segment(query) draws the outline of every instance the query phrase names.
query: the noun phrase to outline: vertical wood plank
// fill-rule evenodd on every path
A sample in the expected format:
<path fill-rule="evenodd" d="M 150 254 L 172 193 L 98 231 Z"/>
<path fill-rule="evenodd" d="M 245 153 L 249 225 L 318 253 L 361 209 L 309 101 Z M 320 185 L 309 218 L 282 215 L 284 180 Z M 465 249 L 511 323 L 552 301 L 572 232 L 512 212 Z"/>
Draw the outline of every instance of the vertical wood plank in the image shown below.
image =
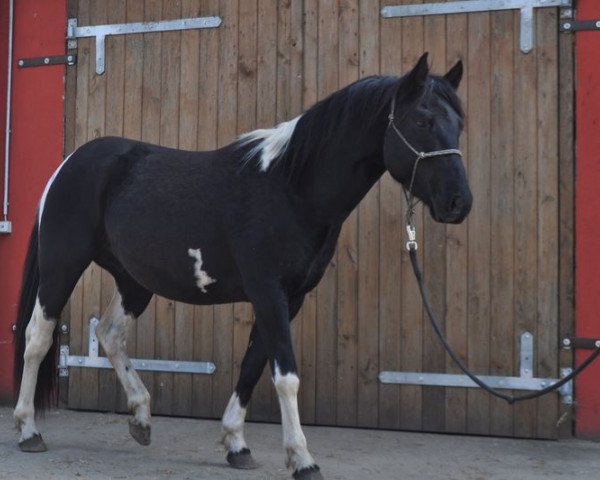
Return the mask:
<path fill-rule="evenodd" d="M 200 38 L 200 30 L 190 30 L 181 32 L 180 59 L 179 116 L 178 147 L 187 150 L 197 150 L 198 115 L 198 102 L 199 86 L 198 82 Z M 175 305 L 174 334 L 174 360 L 192 360 L 194 351 L 195 326 L 194 321 L 194 306 L 178 302 Z M 193 411 L 192 400 L 192 374 L 178 374 L 174 376 L 172 414 L 181 415 L 191 416 Z M 191 18 L 199 15 L 200 0 L 182 0 L 181 7 L 181 18 Z"/>
<path fill-rule="evenodd" d="M 380 181 L 380 228 L 379 237 L 380 243 L 379 268 L 379 369 L 394 371 L 401 370 L 400 349 L 400 324 L 402 308 L 402 291 L 405 283 L 398 281 L 402 276 L 402 244 L 401 240 L 403 233 L 401 206 L 403 201 L 401 189 L 387 172 Z M 384 20 L 380 19 L 381 49 L 379 53 L 380 59 L 381 73 L 398 75 L 401 66 L 402 52 L 401 19 Z M 400 428 L 400 386 L 380 384 L 379 389 L 379 426 L 385 428 Z M 383 4 L 395 4 L 391 1 Z"/>
<path fill-rule="evenodd" d="M 87 141 L 104 136 L 105 123 L 106 77 L 95 74 L 95 69 L 90 68 L 88 79 L 88 110 Z M 83 274 L 83 297 L 84 329 L 85 335 L 83 341 L 86 346 L 89 335 L 89 319 L 93 316 L 100 319 L 101 283 L 101 268 L 93 262 Z M 94 369 L 86 369 L 82 372 L 81 391 L 81 408 L 93 410 L 98 409 L 98 385 L 99 371 Z M 107 22 L 107 10 L 105 2 L 91 2 L 90 7 L 90 24 L 102 24 Z M 85 346 L 83 351 L 88 351 Z"/>
<path fill-rule="evenodd" d="M 125 36 L 125 43 L 124 74 L 123 99 L 123 137 L 135 139 L 142 139 L 142 99 L 144 44 L 144 37 L 140 35 Z M 144 2 L 130 1 L 126 3 L 125 21 L 130 22 L 139 22 L 144 20 Z M 127 338 L 127 352 L 130 357 L 136 357 L 137 349 L 137 342 L 138 320 L 131 323 Z M 123 412 L 128 411 L 127 400 L 124 390 L 119 383 L 117 390 L 116 410 Z"/>
<path fill-rule="evenodd" d="M 115 36 L 106 44 L 106 56 L 111 66 L 105 73 L 107 94 L 106 99 L 106 135 L 123 136 L 124 68 L 125 38 L 121 36 Z M 106 411 L 115 411 L 117 403 L 117 381 L 115 372 L 111 370 L 99 370 L 99 390 L 98 409 Z M 107 307 L 115 292 L 115 281 L 107 271 L 102 270 L 101 277 L 101 300 L 100 307 L 101 315 L 105 312 Z M 122 22 L 126 15 L 125 2 L 110 0 L 107 6 L 107 22 L 112 23 Z"/>
<path fill-rule="evenodd" d="M 400 252 L 398 256 L 387 258 L 400 258 L 402 262 L 401 274 L 402 290 L 400 332 L 400 350 L 401 370 L 406 371 L 421 371 L 423 367 L 422 363 L 423 347 L 423 310 L 418 287 L 415 281 L 408 254 L 403 247 L 407 239 L 403 223 L 401 227 L 402 233 L 402 242 L 395 241 Z M 423 52 L 424 30 L 424 22 L 422 17 L 402 18 L 402 59 L 401 63 L 403 74 L 408 73 L 416 64 Z M 400 393 L 400 429 L 419 430 L 422 424 L 422 386 L 401 386 Z M 415 224 L 417 231 L 417 238 L 423 238 L 423 208 L 417 208 L 415 214 Z M 406 206 L 404 201 L 395 205 L 402 205 L 402 210 L 397 212 L 398 218 L 402 222 Z M 401 197 L 401 188 L 395 181 L 393 186 Z M 417 251 L 421 264 L 423 261 L 423 248 Z"/>
<path fill-rule="evenodd" d="M 379 282 L 379 238 L 380 232 L 379 217 L 380 189 L 378 181 L 358 207 L 358 268 L 357 323 L 358 346 L 357 359 L 358 380 L 357 397 L 357 425 L 363 427 L 376 427 L 378 422 L 378 384 L 379 362 L 378 342 L 379 326 L 379 306 L 378 302 Z M 375 2 L 363 2 L 359 2 L 359 76 L 364 77 L 379 73 L 379 57 L 374 53 L 379 51 L 379 5 Z"/>
<path fill-rule="evenodd" d="M 303 113 L 303 66 L 304 44 L 303 37 L 304 21 L 303 17 L 304 7 L 303 2 L 292 1 L 290 8 L 290 25 L 289 48 L 290 52 L 289 56 L 290 60 L 290 84 L 289 113 L 291 119 Z M 300 378 L 300 391 L 305 388 L 302 369 L 303 332 L 302 331 L 303 326 L 301 320 L 297 319 L 292 321 L 291 326 L 291 332 L 295 356 Z M 298 396 L 299 410 L 301 413 L 302 409 L 301 400 L 303 395 L 299 392 Z M 300 415 L 301 422 L 305 423 L 304 417 Z"/>
<path fill-rule="evenodd" d="M 469 216 L 468 235 L 469 248 L 468 259 L 468 352 L 469 367 L 476 373 L 487 374 L 489 368 L 490 302 L 490 201 L 489 197 L 490 175 L 490 153 L 489 138 L 491 129 L 489 112 L 490 104 L 490 13 L 479 13 L 469 15 L 468 26 L 469 45 L 468 60 L 470 65 L 468 101 L 467 112 L 468 116 L 470 169 L 469 175 L 474 198 L 473 208 Z M 469 389 L 468 394 L 467 428 L 469 433 L 485 434 L 489 433 L 490 398 L 486 392 Z"/>
<path fill-rule="evenodd" d="M 220 33 L 218 29 L 204 29 L 199 32 L 199 58 L 197 74 L 198 93 L 197 128 L 197 149 L 202 150 L 213 149 L 217 147 L 218 93 L 219 56 L 214 54 L 219 50 Z M 214 355 L 214 306 L 196 306 L 194 310 L 193 322 L 194 326 L 193 357 L 194 361 L 213 361 L 216 365 L 217 370 L 221 368 Z M 192 412 L 193 416 L 208 417 L 213 416 L 213 385 L 215 381 L 214 376 L 194 375 L 192 381 Z M 209 16 L 220 15 L 219 4 L 218 0 L 201 1 L 199 16 Z"/>
<path fill-rule="evenodd" d="M 180 67 L 181 59 L 181 32 L 175 31 L 160 33 L 161 49 L 161 55 L 160 59 L 161 67 L 160 90 L 161 103 L 160 108 L 160 122 L 159 143 L 164 146 L 176 148 L 178 144 Z M 175 305 L 174 301 L 160 297 L 156 298 L 155 353 L 157 359 L 174 359 Z M 154 376 L 155 387 L 154 392 L 154 406 L 156 414 L 171 414 L 173 403 L 173 392 L 174 374 L 169 372 L 157 372 Z M 163 1 L 161 17 L 165 20 L 181 18 L 181 2 Z"/>
<path fill-rule="evenodd" d="M 257 39 L 257 48 L 256 124 L 257 128 L 267 128 L 273 126 L 276 122 L 276 105 L 277 97 L 276 92 L 277 70 L 277 44 L 278 2 L 274 0 L 258 0 Z M 267 365 L 254 391 L 249 411 L 248 418 L 258 421 L 270 421 L 273 417 L 272 413 L 277 407 L 277 403 L 274 399 L 274 390 L 272 386 L 270 369 Z"/>
<path fill-rule="evenodd" d="M 162 47 L 161 36 L 156 34 L 144 34 L 143 51 L 142 98 L 142 113 L 141 140 L 151 143 L 159 143 L 160 139 L 161 82 L 162 72 L 161 63 Z M 153 297 L 149 305 L 137 321 L 136 358 L 155 358 L 156 305 L 156 297 Z M 161 19 L 162 11 L 162 2 L 158 0 L 145 0 L 144 21 L 157 21 Z M 152 411 L 154 411 L 155 389 L 154 374 L 149 372 L 141 372 L 140 376 L 151 396 Z"/>
<path fill-rule="evenodd" d="M 453 228 L 436 223 L 427 211 L 424 215 L 423 232 L 423 266 L 425 274 L 427 288 L 430 293 L 432 305 L 438 317 L 442 323 L 440 328 L 445 329 L 446 283 L 446 228 Z M 429 52 L 430 66 L 432 72 L 445 73 L 446 55 L 446 18 L 442 16 L 424 17 L 424 50 Z M 443 431 L 445 427 L 445 389 L 441 387 L 424 387 L 422 394 L 422 429 L 426 431 Z M 444 372 L 446 353 L 431 327 L 427 318 L 423 314 L 422 370 L 426 372 Z"/>
<path fill-rule="evenodd" d="M 63 158 L 75 150 L 76 134 L 77 89 L 77 67 L 66 69 L 65 84 L 65 125 L 64 129 L 65 135 L 64 143 Z M 80 318 L 72 318 L 72 300 L 70 300 L 65 307 L 61 315 L 61 323 L 70 327 L 66 334 L 61 332 L 59 339 L 61 345 L 71 345 L 71 333 L 74 323 L 80 324 Z M 72 380 L 68 377 L 59 377 L 58 387 L 59 391 L 58 408 L 68 408 L 70 391 L 69 385 Z M 67 18 L 77 18 L 78 5 L 75 0 L 67 0 Z M 78 53 L 73 50 L 69 50 L 68 53 Z"/>
<path fill-rule="evenodd" d="M 557 74 L 558 52 L 557 9 L 538 9 L 537 17 L 536 53 L 538 57 L 538 74 L 537 97 L 538 119 L 537 130 L 538 150 L 537 154 L 538 172 L 537 184 L 538 222 L 538 259 L 538 314 L 536 339 L 537 375 L 543 377 L 554 377 L 558 376 L 558 285 L 559 272 L 558 265 L 559 250 L 558 225 L 558 125 L 558 89 Z M 556 425 L 559 398 L 555 393 L 538 398 L 537 402 L 536 437 L 555 438 L 557 434 Z"/>
<path fill-rule="evenodd" d="M 318 424 L 334 424 L 336 417 L 336 392 L 337 382 L 333 381 L 337 374 L 337 353 L 336 349 L 337 325 L 336 283 L 337 279 L 337 252 L 326 270 L 323 278 L 317 288 L 317 297 L 316 348 L 317 354 L 315 419 Z M 339 46 L 338 35 L 338 5 L 336 0 L 324 0 L 319 3 L 319 11 L 318 50 L 317 91 L 319 99 L 324 98 L 338 88 L 338 50 Z"/>
<path fill-rule="evenodd" d="M 467 254 L 468 252 L 467 221 L 460 225 L 446 229 L 446 331 L 447 339 L 463 362 L 467 363 Z M 467 29 L 468 16 L 464 14 L 448 15 L 446 20 L 447 24 L 446 32 L 447 68 L 451 68 L 459 59 L 463 61 L 465 72 L 459 88 L 458 94 L 463 101 L 468 101 L 469 71 L 471 67 L 467 61 L 468 38 Z M 466 400 L 467 394 L 466 389 L 456 388 L 447 388 L 445 405 L 446 411 L 445 430 L 451 432 L 466 432 Z M 468 135 L 468 127 L 461 134 L 460 145 L 464 156 L 463 160 L 469 172 L 470 157 Z M 446 356 L 446 371 L 450 373 L 460 373 L 460 370 L 448 356 Z M 467 117 L 467 123 L 471 122 Z"/>
<path fill-rule="evenodd" d="M 239 47 L 238 66 L 239 70 L 237 100 L 237 115 L 238 133 L 246 132 L 254 129 L 256 125 L 256 114 L 257 42 L 257 22 L 258 6 L 256 0 L 240 1 L 239 8 Z M 234 319 L 233 326 L 233 380 L 235 384 L 239 378 L 241 363 L 247 349 L 248 341 L 253 322 L 252 306 L 248 303 L 236 303 L 233 308 Z"/>
<path fill-rule="evenodd" d="M 559 144 L 559 252 L 559 338 L 563 338 L 574 331 L 574 193 L 574 160 L 574 140 L 575 136 L 574 127 L 574 38 L 570 35 L 559 35 L 558 39 L 559 47 L 558 70 L 559 82 L 558 94 L 559 102 L 559 128 L 558 132 Z M 563 438 L 572 437 L 573 410 L 571 406 L 566 406 L 561 404 L 559 413 L 558 430 L 558 437 Z M 561 350 L 559 354 L 560 360 L 559 367 L 570 367 L 572 355 L 570 351 Z"/>
<path fill-rule="evenodd" d="M 237 100 L 238 26 L 238 1 L 221 0 L 220 5 L 220 14 L 224 22 L 219 28 L 220 38 L 219 51 L 218 111 L 217 141 L 220 146 L 230 143 L 234 140 L 237 130 Z M 233 305 L 215 305 L 214 313 L 215 319 L 214 338 L 214 358 L 218 366 L 213 383 L 212 414 L 219 417 L 224 409 L 231 394 L 233 386 L 232 364 L 233 358 Z"/>
<path fill-rule="evenodd" d="M 299 395 L 299 400 L 301 417 L 304 423 L 315 423 L 316 405 L 316 384 L 317 378 L 316 369 L 317 365 L 316 346 L 317 293 L 316 289 L 306 295 L 303 307 L 298 317 L 302 324 L 302 348 L 300 364 L 302 384 Z M 318 45 L 318 0 L 305 0 L 304 5 L 303 23 L 304 41 L 303 63 L 302 106 L 304 110 L 308 109 L 317 101 Z"/>
<path fill-rule="evenodd" d="M 525 330 L 535 334 L 538 303 L 537 298 L 537 142 L 537 95 L 536 91 L 537 79 L 537 54 L 531 55 L 516 54 L 515 59 L 514 119 L 515 151 L 519 153 L 514 157 L 514 196 L 514 239 L 515 245 L 514 256 L 514 344 L 519 346 L 519 337 Z M 533 436 L 535 429 L 535 401 L 517 403 L 514 408 L 514 435 L 521 437 Z M 518 31 L 518 16 L 514 16 L 514 31 Z M 518 49 L 518 39 L 515 34 L 514 49 Z M 518 365 L 518 352 L 516 350 L 514 364 Z"/>
<path fill-rule="evenodd" d="M 337 294 L 338 298 L 337 373 L 337 425 L 355 425 L 357 416 L 357 310 L 358 288 L 358 213 L 356 208 L 349 216 L 343 226 L 338 243 L 338 267 Z M 339 40 L 338 67 L 340 88 L 357 80 L 359 75 L 358 62 L 358 35 L 359 21 L 357 0 L 341 0 L 339 6 Z"/>
<path fill-rule="evenodd" d="M 87 141 L 87 135 L 89 87 L 88 79 L 90 63 L 94 57 L 93 51 L 90 55 L 91 43 L 89 39 L 82 39 L 78 44 L 78 57 L 76 87 L 75 135 L 74 148 L 78 147 Z M 71 320 L 70 331 L 70 349 L 75 354 L 85 354 L 84 348 L 88 348 L 85 339 L 85 333 L 83 303 L 83 276 L 77 283 L 71 296 L 70 307 L 70 316 Z M 82 369 L 71 369 L 69 377 L 69 386 L 68 405 L 72 408 L 81 408 Z M 78 22 L 89 25 L 90 17 L 90 9 L 89 0 L 80 0 L 78 4 Z"/>
<path fill-rule="evenodd" d="M 513 140 L 513 58 L 514 52 L 513 11 L 491 13 L 491 20 L 491 119 L 491 187 L 489 193 L 491 200 L 491 220 L 490 224 L 491 252 L 490 286 L 491 290 L 490 303 L 490 374 L 502 376 L 509 375 L 519 375 L 519 368 L 514 369 L 513 294 L 513 269 L 514 247 L 513 221 L 514 203 L 513 180 L 514 174 L 513 163 L 514 159 Z M 503 400 L 496 398 L 490 398 L 490 433 L 496 435 L 511 436 L 513 429 L 513 407 Z"/>

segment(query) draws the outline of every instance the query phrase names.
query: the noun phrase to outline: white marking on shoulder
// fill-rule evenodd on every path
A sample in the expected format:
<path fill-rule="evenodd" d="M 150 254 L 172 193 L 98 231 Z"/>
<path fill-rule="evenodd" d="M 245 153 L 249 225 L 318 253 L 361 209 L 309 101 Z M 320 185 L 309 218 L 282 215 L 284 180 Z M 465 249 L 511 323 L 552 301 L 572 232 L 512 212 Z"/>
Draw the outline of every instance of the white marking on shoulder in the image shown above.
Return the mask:
<path fill-rule="evenodd" d="M 258 129 L 244 134 L 239 137 L 239 141 L 244 145 L 258 140 L 258 144 L 251 149 L 246 158 L 252 157 L 261 151 L 260 164 L 260 171 L 267 171 L 273 161 L 277 159 L 287 148 L 300 116 L 291 120 L 281 123 L 274 128 L 266 129 Z"/>
<path fill-rule="evenodd" d="M 60 171 L 65 164 L 74 153 L 68 155 L 58 167 L 50 178 L 46 185 L 41 198 L 39 206 L 38 221 L 38 228 L 41 224 L 42 215 L 47 196 L 51 186 L 55 180 Z"/>
<path fill-rule="evenodd" d="M 208 275 L 206 271 L 202 270 L 203 261 L 200 249 L 193 249 L 189 248 L 188 251 L 188 255 L 196 260 L 194 266 L 194 275 L 196 279 L 196 284 L 200 289 L 203 293 L 207 293 L 206 286 L 207 286 L 216 282 L 216 280 L 212 278 Z"/>

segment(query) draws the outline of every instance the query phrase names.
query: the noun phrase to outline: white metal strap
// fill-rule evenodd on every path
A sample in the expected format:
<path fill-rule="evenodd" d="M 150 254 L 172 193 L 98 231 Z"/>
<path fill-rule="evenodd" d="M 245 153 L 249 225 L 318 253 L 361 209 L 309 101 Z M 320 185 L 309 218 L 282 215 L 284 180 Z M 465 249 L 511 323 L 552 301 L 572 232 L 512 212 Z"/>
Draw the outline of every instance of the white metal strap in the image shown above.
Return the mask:
<path fill-rule="evenodd" d="M 452 1 L 445 3 L 432 3 L 389 6 L 382 8 L 381 14 L 384 18 L 450 14 L 463 13 L 469 13 L 517 9 L 521 11 L 520 20 L 520 48 L 523 53 L 528 53 L 533 49 L 534 35 L 533 9 L 547 7 L 572 7 L 572 0 L 463 0 L 461 1 Z"/>
<path fill-rule="evenodd" d="M 96 73 L 99 75 L 103 74 L 105 69 L 105 40 L 106 36 L 115 35 L 175 31 L 194 29 L 212 28 L 219 27 L 222 22 L 221 18 L 217 16 L 213 16 L 150 22 L 143 22 L 119 24 L 113 24 L 90 26 L 77 26 L 77 19 L 73 18 L 68 20 L 67 35 L 67 40 L 74 40 L 78 38 L 95 37 L 96 41 Z"/>

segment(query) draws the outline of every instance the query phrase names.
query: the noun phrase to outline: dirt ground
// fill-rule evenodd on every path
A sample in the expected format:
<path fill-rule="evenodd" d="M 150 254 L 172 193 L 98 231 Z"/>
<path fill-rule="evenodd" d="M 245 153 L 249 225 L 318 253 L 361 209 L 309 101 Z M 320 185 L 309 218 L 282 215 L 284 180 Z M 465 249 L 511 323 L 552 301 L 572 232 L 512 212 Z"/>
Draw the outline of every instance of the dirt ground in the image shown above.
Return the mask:
<path fill-rule="evenodd" d="M 0 407 L 0 479 L 77 479 L 154 479 L 267 480 L 292 478 L 285 468 L 279 425 L 250 423 L 246 427 L 246 438 L 261 468 L 250 471 L 232 470 L 226 463 L 223 448 L 218 442 L 220 426 L 218 421 L 157 417 L 153 419 L 153 443 L 148 447 L 139 446 L 128 434 L 127 417 L 123 415 L 77 412 L 64 410 L 52 411 L 39 425 L 49 450 L 38 454 L 20 452 L 17 447 L 18 436 L 14 428 L 11 409 Z M 537 441 L 320 427 L 304 427 L 309 446 L 327 480 L 340 479 L 394 480 L 399 479 L 509 480 L 550 479 L 600 479 L 600 443 L 579 440 Z"/>

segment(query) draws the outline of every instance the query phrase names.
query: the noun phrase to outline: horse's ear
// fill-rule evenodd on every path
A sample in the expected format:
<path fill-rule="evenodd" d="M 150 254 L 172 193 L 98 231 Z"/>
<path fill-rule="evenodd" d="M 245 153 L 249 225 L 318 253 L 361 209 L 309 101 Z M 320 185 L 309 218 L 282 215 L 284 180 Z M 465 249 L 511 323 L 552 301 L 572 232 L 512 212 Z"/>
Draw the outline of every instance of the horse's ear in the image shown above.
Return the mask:
<path fill-rule="evenodd" d="M 444 79 L 445 79 L 452 85 L 455 90 L 457 90 L 463 75 L 463 64 L 461 59 L 444 75 Z"/>
<path fill-rule="evenodd" d="M 413 69 L 406 75 L 406 87 L 402 93 L 405 100 L 411 100 L 421 96 L 426 83 L 427 77 L 429 73 L 428 58 L 428 51 L 422 55 Z"/>

